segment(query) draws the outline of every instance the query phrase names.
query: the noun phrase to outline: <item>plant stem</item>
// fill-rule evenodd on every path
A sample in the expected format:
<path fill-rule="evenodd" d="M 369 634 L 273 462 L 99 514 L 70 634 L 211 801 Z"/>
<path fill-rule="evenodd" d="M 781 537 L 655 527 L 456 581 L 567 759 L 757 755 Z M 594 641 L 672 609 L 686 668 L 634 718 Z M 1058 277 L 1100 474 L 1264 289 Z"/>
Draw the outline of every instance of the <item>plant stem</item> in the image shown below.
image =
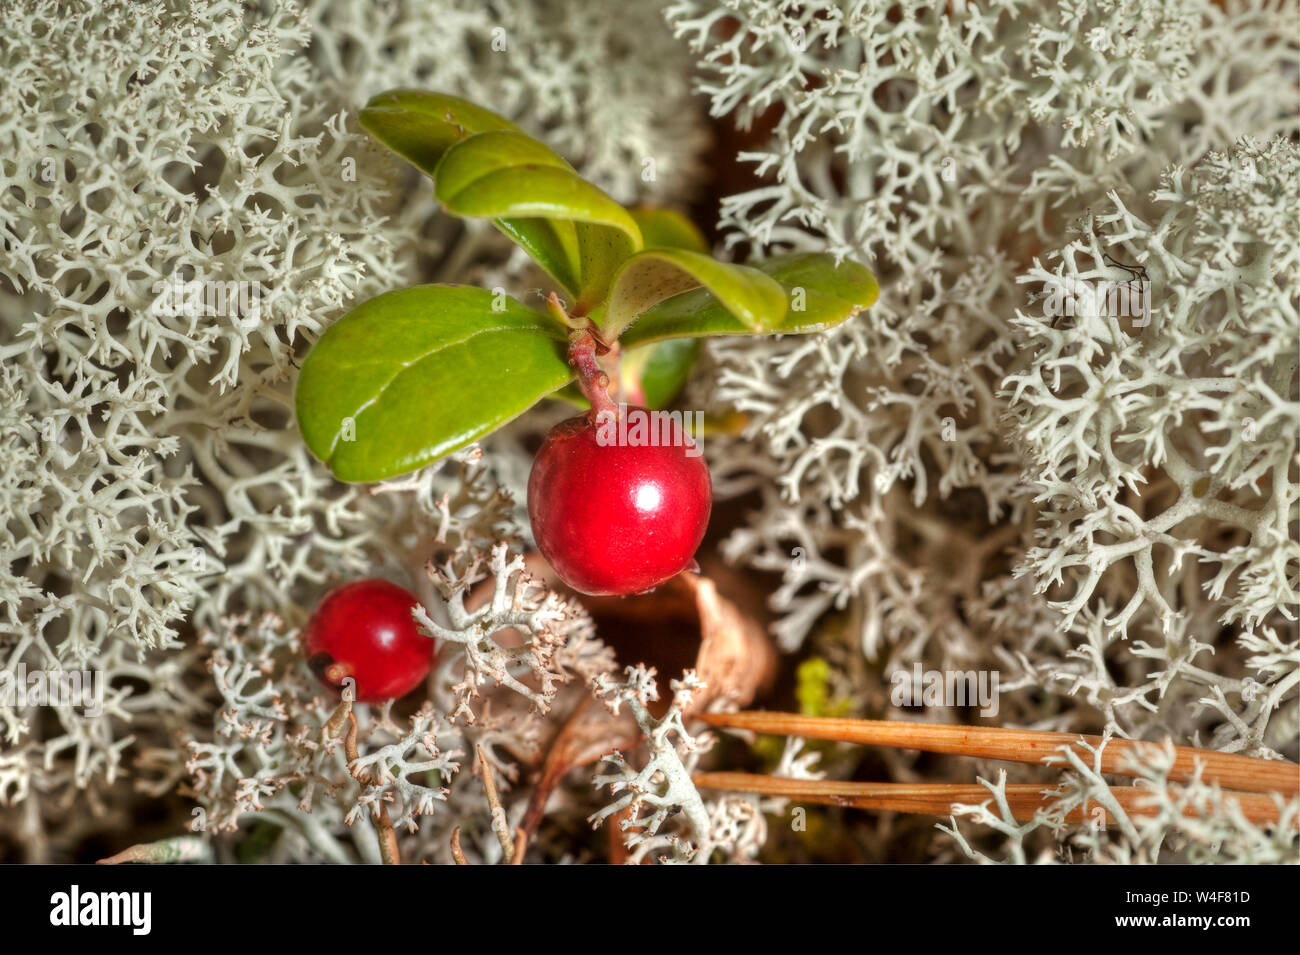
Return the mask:
<path fill-rule="evenodd" d="M 382 863 L 386 865 L 400 865 L 401 863 L 397 837 L 386 806 L 381 803 L 374 814 L 374 820 L 376 827 Z"/>
<path fill-rule="evenodd" d="M 571 334 L 569 349 L 569 363 L 576 370 L 579 386 L 591 405 L 593 415 L 598 418 L 602 413 L 608 412 L 617 416 L 617 406 L 609 394 L 610 378 L 597 362 L 597 341 L 592 331 L 589 329 Z"/>
<path fill-rule="evenodd" d="M 475 745 L 480 767 L 483 786 L 490 810 L 492 826 L 503 849 L 504 858 L 508 860 L 514 857 L 515 841 L 509 829 L 504 809 L 500 801 L 492 771 L 484 756 L 482 747 Z"/>

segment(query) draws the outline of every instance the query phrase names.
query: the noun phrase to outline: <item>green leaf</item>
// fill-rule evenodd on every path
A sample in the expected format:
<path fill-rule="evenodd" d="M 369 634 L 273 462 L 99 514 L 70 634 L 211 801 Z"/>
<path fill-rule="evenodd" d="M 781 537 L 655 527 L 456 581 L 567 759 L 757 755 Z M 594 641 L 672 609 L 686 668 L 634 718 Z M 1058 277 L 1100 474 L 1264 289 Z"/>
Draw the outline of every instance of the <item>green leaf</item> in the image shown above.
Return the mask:
<path fill-rule="evenodd" d="M 685 216 L 673 210 L 643 206 L 630 209 L 630 213 L 640 229 L 645 249 L 674 248 L 703 253 L 709 250 L 707 240 L 697 227 Z"/>
<path fill-rule="evenodd" d="M 579 241 L 581 278 L 577 304 L 573 313 L 581 315 L 590 313 L 609 296 L 611 283 L 620 266 L 641 247 L 639 232 L 635 238 L 621 230 L 585 222 L 577 222 L 576 227 Z"/>
<path fill-rule="evenodd" d="M 311 350 L 300 372 L 296 395 L 298 426 L 310 450 L 344 481 L 377 481 L 415 470 L 491 432 L 570 380 L 564 335 L 553 321 L 513 300 L 477 288 L 453 285 L 428 285 L 384 293 L 358 306 L 329 328 Z"/>
<path fill-rule="evenodd" d="M 494 113 L 458 97 L 410 89 L 397 89 L 374 96 L 360 112 L 359 123 L 376 139 L 430 176 L 447 149 L 456 142 L 474 134 L 492 130 L 519 131 L 514 124 Z"/>
<path fill-rule="evenodd" d="M 847 260 L 837 265 L 831 255 L 803 253 L 777 257 L 757 264 L 755 268 L 770 276 L 782 287 L 790 306 L 779 320 L 756 327 L 743 322 L 708 288 L 700 288 L 674 296 L 643 313 L 637 321 L 619 337 L 624 347 L 671 338 L 755 334 L 790 334 L 816 332 L 834 326 L 875 302 L 879 291 L 874 276 L 866 267 Z"/>
<path fill-rule="evenodd" d="M 395 90 L 376 95 L 360 113 L 360 124 L 379 141 L 431 177 L 452 145 L 474 135 L 494 131 L 510 131 L 554 156 L 550 150 L 526 136 L 513 124 L 496 114 L 457 97 L 415 90 Z M 579 256 L 573 224 L 539 218 L 522 218 L 517 220 L 498 220 L 494 223 L 499 230 L 523 248 L 569 295 L 576 296 L 579 288 Z"/>
<path fill-rule="evenodd" d="M 641 246 L 641 236 L 635 221 L 621 205 L 579 176 L 561 157 L 539 142 L 517 131 L 490 131 L 466 138 L 447 150 L 435 172 L 435 195 L 455 215 L 512 220 L 540 219 L 549 221 L 567 254 L 567 274 L 578 276 L 577 284 L 566 286 L 576 292 L 584 311 L 605 298 L 611 278 L 618 266 Z M 568 241 L 568 228 L 573 230 L 574 240 Z"/>
<path fill-rule="evenodd" d="M 605 340 L 615 340 L 649 308 L 702 284 L 715 301 L 721 303 L 739 323 L 752 330 L 764 330 L 779 322 L 787 307 L 786 293 L 777 282 L 760 270 L 747 266 L 722 263 L 705 254 L 679 249 L 660 248 L 641 252 L 628 259 L 615 277 L 609 299 L 599 320 Z"/>
<path fill-rule="evenodd" d="M 537 219 L 494 220 L 494 226 L 527 252 L 555 281 L 569 296 L 576 296 L 580 287 L 579 264 L 580 260 L 574 223 L 565 220 Z"/>
<path fill-rule="evenodd" d="M 641 396 L 639 403 L 650 409 L 666 408 L 683 388 L 702 349 L 702 341 L 691 338 L 677 338 L 653 343 L 629 350 L 624 354 L 621 368 L 625 390 L 639 389 Z"/>
<path fill-rule="evenodd" d="M 544 144 L 521 132 L 502 130 L 481 133 L 447 150 L 434 172 L 436 182 L 435 193 L 438 199 L 454 211 L 457 196 L 467 191 L 481 179 L 497 172 L 539 169 L 548 167 L 572 173 L 572 169 L 561 157 Z M 476 194 L 469 193 L 471 201 Z"/>
<path fill-rule="evenodd" d="M 435 193 L 452 215 L 493 219 L 497 227 L 532 256 L 576 302 L 579 313 L 591 310 L 608 295 L 610 282 L 620 263 L 643 246 L 636 219 L 600 189 L 582 179 L 560 156 L 498 115 L 456 97 L 413 90 L 395 90 L 375 96 L 361 112 L 361 123 L 373 136 L 435 179 Z"/>
<path fill-rule="evenodd" d="M 654 409 L 666 407 L 683 386 L 700 350 L 697 342 L 680 339 L 631 350 L 624 355 L 623 364 L 625 386 L 635 386 L 644 390 L 646 407 Z M 628 210 L 641 231 L 645 249 L 679 249 L 706 254 L 710 249 L 706 238 L 690 219 L 675 210 L 646 206 L 639 206 Z"/>

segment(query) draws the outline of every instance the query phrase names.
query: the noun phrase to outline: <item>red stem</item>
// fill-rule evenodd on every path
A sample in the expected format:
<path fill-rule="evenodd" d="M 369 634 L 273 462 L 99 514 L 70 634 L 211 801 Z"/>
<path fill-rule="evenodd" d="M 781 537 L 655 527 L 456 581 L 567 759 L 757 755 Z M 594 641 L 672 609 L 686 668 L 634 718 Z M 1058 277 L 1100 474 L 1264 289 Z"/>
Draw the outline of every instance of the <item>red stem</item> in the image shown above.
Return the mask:
<path fill-rule="evenodd" d="M 593 414 L 597 417 L 604 411 L 617 415 L 617 406 L 609 394 L 610 378 L 597 362 L 597 341 L 591 330 L 576 331 L 570 338 L 569 353 L 569 363 L 576 370 L 579 386 L 591 405 Z"/>

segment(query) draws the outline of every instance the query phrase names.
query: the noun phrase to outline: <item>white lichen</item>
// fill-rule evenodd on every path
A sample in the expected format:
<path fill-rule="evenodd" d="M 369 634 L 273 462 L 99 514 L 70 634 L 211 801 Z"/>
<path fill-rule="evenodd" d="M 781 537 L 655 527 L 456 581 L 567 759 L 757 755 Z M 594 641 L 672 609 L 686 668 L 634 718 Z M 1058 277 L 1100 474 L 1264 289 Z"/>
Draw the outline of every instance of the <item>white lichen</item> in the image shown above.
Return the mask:
<path fill-rule="evenodd" d="M 773 132 L 744 153 L 764 183 L 723 201 L 721 224 L 736 247 L 824 249 L 871 264 L 882 284 L 879 303 L 839 329 L 820 337 L 712 342 L 694 401 L 747 416 L 742 434 L 716 437 L 706 448 L 720 494 L 757 493 L 759 503 L 725 546 L 731 559 L 781 574 L 775 631 L 788 651 L 808 643 L 836 664 L 854 710 L 872 716 L 889 704 L 880 679 L 921 659 L 929 666 L 1002 670 L 1001 722 L 1095 729 L 1295 759 L 1298 668 L 1297 427 L 1299 420 L 1296 243 L 1300 55 L 1294 3 L 1121 0 L 1099 3 L 871 3 L 823 0 L 792 6 L 754 0 L 676 0 L 667 13 L 674 30 L 697 51 L 713 114 L 746 126 L 769 120 Z M 1115 315 L 1100 283 L 1145 281 L 1148 296 Z M 844 645 L 857 645 L 868 664 L 847 662 Z"/>
<path fill-rule="evenodd" d="M 3 236 L 0 246 L 0 514 L 0 666 L 7 671 L 85 667 L 105 674 L 110 690 L 106 715 L 94 722 L 61 705 L 53 722 L 0 703 L 0 791 L 31 858 L 66 858 L 82 832 L 114 828 L 133 795 L 125 770 L 138 761 L 153 788 L 177 777 L 177 766 L 161 757 L 179 736 L 202 736 L 204 701 L 176 677 L 194 663 L 193 634 L 233 614 L 276 612 L 292 630 L 330 585 L 367 574 L 416 575 L 438 530 L 411 532 L 436 498 L 461 495 L 455 473 L 423 475 L 418 489 L 378 495 L 336 482 L 306 451 L 291 415 L 295 366 L 306 346 L 350 305 L 384 290 L 433 280 L 499 284 L 526 298 L 537 281 L 524 259 L 497 235 L 439 214 L 427 182 L 371 142 L 356 126 L 355 114 L 370 96 L 394 86 L 420 85 L 470 96 L 545 136 L 623 201 L 663 201 L 688 195 L 704 139 L 688 90 L 688 54 L 674 43 L 654 4 L 603 16 L 546 0 L 503 0 L 469 10 L 455 3 L 360 4 L 347 0 L 234 4 L 218 0 L 166 0 L 59 3 L 25 0 L 8 6 L 0 34 Z M 519 486 L 520 452 L 503 438 L 489 467 Z M 491 539 L 523 537 L 514 503 Z M 666 71 L 663 83 L 643 82 L 652 69 Z"/>

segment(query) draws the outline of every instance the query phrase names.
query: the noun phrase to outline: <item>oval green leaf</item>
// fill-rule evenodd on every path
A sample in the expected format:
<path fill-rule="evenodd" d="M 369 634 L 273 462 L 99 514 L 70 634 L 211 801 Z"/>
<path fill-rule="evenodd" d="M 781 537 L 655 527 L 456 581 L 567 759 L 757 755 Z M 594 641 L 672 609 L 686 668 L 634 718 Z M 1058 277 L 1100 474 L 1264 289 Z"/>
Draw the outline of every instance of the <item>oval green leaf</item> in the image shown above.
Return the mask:
<path fill-rule="evenodd" d="M 546 146 L 519 132 L 491 131 L 464 139 L 447 150 L 435 173 L 435 195 L 455 215 L 512 220 L 545 219 L 557 230 L 572 229 L 575 238 L 568 267 L 569 274 L 576 272 L 579 305 L 584 312 L 606 296 L 611 276 L 623 261 L 641 247 L 641 235 L 635 221 L 625 209 L 598 188 L 580 177 L 565 161 Z"/>
<path fill-rule="evenodd" d="M 635 218 L 600 189 L 582 179 L 561 157 L 502 117 L 457 97 L 414 90 L 394 90 L 375 96 L 361 112 L 361 124 L 380 141 L 435 179 L 435 192 L 449 212 L 460 216 L 489 218 L 548 272 L 568 295 L 576 297 L 579 314 L 588 311 L 606 298 L 612 277 L 620 263 L 643 246 Z"/>
<path fill-rule="evenodd" d="M 427 285 L 384 293 L 358 306 L 329 328 L 308 354 L 299 376 L 295 400 L 300 431 L 310 450 L 343 481 L 378 481 L 415 470 L 491 432 L 570 380 L 564 335 L 552 320 L 509 298 L 469 286 Z"/>
<path fill-rule="evenodd" d="M 375 95 L 360 112 L 359 123 L 376 139 L 430 176 L 447 149 L 456 142 L 474 134 L 494 130 L 519 131 L 515 125 L 501 116 L 460 98 L 443 94 L 409 89 L 397 89 Z"/>
<path fill-rule="evenodd" d="M 567 162 L 547 146 L 527 135 L 517 131 L 500 130 L 485 132 L 463 141 L 465 148 L 449 148 L 435 170 L 435 196 L 450 208 L 458 195 L 472 187 L 479 179 L 501 170 L 551 168 L 572 171 Z"/>
<path fill-rule="evenodd" d="M 477 134 L 508 130 L 549 153 L 546 147 L 525 135 L 512 123 L 500 116 L 458 97 L 416 90 L 400 89 L 380 94 L 371 99 L 360 115 L 361 126 L 387 147 L 432 177 L 444 155 L 452 145 Z M 539 218 L 522 218 L 517 220 L 499 219 L 494 223 L 500 231 L 519 245 L 571 296 L 577 296 L 580 285 L 577 239 L 573 224 Z"/>
<path fill-rule="evenodd" d="M 719 262 L 704 254 L 681 249 L 661 248 L 641 252 L 627 259 L 613 280 L 612 290 L 599 322 L 606 340 L 615 340 L 647 310 L 690 289 L 701 286 L 739 322 L 751 331 L 765 331 L 780 322 L 787 308 L 786 292 L 777 281 L 756 268 Z"/>
<path fill-rule="evenodd" d="M 742 322 L 727 305 L 708 288 L 700 288 L 679 294 L 660 303 L 642 314 L 638 320 L 619 337 L 624 347 L 672 338 L 756 334 L 793 334 L 815 332 L 834 326 L 874 303 L 878 295 L 877 282 L 868 268 L 849 260 L 836 264 L 832 255 L 800 253 L 770 259 L 753 266 L 779 283 L 789 306 L 778 321 L 759 328 Z"/>
<path fill-rule="evenodd" d="M 640 245 L 634 222 L 618 204 L 571 171 L 555 167 L 502 168 L 482 176 L 460 192 L 446 198 L 439 194 L 449 212 L 460 216 L 492 218 L 510 223 L 516 233 L 524 221 L 547 227 L 556 238 L 553 246 L 545 246 L 555 258 L 565 255 L 563 267 L 547 267 L 558 282 L 565 276 L 578 276 L 564 283 L 566 289 L 575 294 L 585 312 L 607 295 L 610 274 Z M 546 268 L 549 263 L 533 251 L 544 244 L 536 234 L 528 235 L 537 244 L 523 246 Z M 564 232 L 574 235 L 571 251 Z M 610 227 L 610 220 L 621 222 Z"/>

